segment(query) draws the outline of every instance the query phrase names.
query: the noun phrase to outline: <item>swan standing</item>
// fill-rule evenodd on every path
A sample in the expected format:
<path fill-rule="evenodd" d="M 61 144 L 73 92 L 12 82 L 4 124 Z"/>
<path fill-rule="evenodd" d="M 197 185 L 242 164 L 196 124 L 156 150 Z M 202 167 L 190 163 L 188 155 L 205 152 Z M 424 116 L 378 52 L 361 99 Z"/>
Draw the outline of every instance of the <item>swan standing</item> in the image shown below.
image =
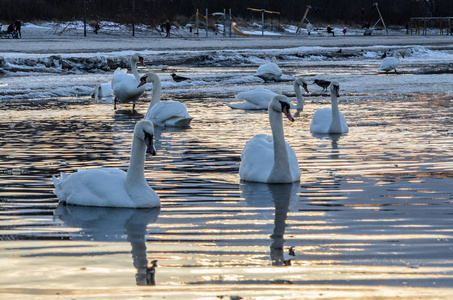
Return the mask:
<path fill-rule="evenodd" d="M 283 127 L 282 112 L 291 121 L 295 121 L 290 112 L 290 105 L 288 99 L 282 95 L 278 95 L 273 98 L 269 104 L 269 119 L 272 132 L 272 136 L 261 134 L 254 136 L 251 140 L 247 142 L 242 152 L 239 172 L 241 180 L 266 183 L 291 183 L 300 180 L 300 171 L 296 155 L 290 145 L 285 141 Z"/>
<path fill-rule="evenodd" d="M 153 83 L 153 89 L 152 96 L 148 110 L 145 116 L 145 120 L 151 120 L 155 126 L 164 127 L 188 127 L 193 118 L 188 114 L 186 106 L 181 102 L 170 100 L 164 101 L 160 101 L 161 95 L 161 82 L 158 76 L 153 72 L 149 72 L 141 77 L 138 89 L 147 83 Z"/>
<path fill-rule="evenodd" d="M 136 102 L 139 97 L 144 93 L 146 87 L 137 88 L 137 86 L 140 82 L 140 76 L 138 73 L 136 66 L 137 62 L 140 62 L 144 66 L 143 57 L 139 53 L 135 53 L 131 58 L 131 68 L 132 74 L 127 74 L 123 69 L 119 68 L 114 72 L 111 83 L 112 90 L 115 97 L 114 100 L 114 109 L 116 110 L 117 101 L 124 102 L 132 102 L 133 104 L 132 111 L 134 111 Z"/>
<path fill-rule="evenodd" d="M 279 81 L 282 75 L 282 71 L 276 63 L 277 62 L 275 57 L 273 57 L 271 62 L 269 63 L 264 64 L 258 67 L 255 76 L 259 77 L 266 81 Z"/>
<path fill-rule="evenodd" d="M 244 100 L 244 102 L 235 104 L 226 104 L 230 107 L 234 109 L 240 109 L 255 110 L 268 109 L 269 104 L 273 97 L 279 94 L 262 88 L 258 88 L 253 90 L 239 93 L 235 96 L 237 100 Z M 303 110 L 304 100 L 302 94 L 300 90 L 301 85 L 308 94 L 308 84 L 305 79 L 301 78 L 297 78 L 294 82 L 294 89 L 296 96 L 297 104 L 294 108 L 301 111 Z"/>
<path fill-rule="evenodd" d="M 105 207 L 145 208 L 160 207 L 160 199 L 156 192 L 148 185 L 144 175 L 144 165 L 146 152 L 155 155 L 156 151 L 153 145 L 154 128 L 152 122 L 145 120 L 137 123 L 134 132 L 129 168 L 127 172 L 114 168 L 103 168 L 80 170 L 70 175 L 64 173 L 58 178 L 52 177 L 55 188 L 55 193 L 62 202 L 75 205 Z"/>
<path fill-rule="evenodd" d="M 112 88 L 111 87 L 111 83 L 97 83 L 92 93 L 91 97 L 96 99 L 97 100 L 101 99 L 105 97 L 111 97 L 113 92 Z"/>
<path fill-rule="evenodd" d="M 339 110 L 338 105 L 339 89 L 340 87 L 338 82 L 334 81 L 329 86 L 331 97 L 331 108 L 318 109 L 315 113 L 312 120 L 310 128 L 310 132 L 315 133 L 348 133 L 348 128 L 345 117 Z"/>
<path fill-rule="evenodd" d="M 403 55 L 404 50 L 397 50 L 396 52 L 395 50 L 392 57 L 385 57 L 382 62 L 379 69 L 377 70 L 382 71 L 386 71 L 387 75 L 389 73 L 387 72 L 394 70 L 396 74 L 398 74 L 396 68 L 400 64 L 399 55 L 401 55 L 403 59 L 404 57 L 404 53 Z"/>

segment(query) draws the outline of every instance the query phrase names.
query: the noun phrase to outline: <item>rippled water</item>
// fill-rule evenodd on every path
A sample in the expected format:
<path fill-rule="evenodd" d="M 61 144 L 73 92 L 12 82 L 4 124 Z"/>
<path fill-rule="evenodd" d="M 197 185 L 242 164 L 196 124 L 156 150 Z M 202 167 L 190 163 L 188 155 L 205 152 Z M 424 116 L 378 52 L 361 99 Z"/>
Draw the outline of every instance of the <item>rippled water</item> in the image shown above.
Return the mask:
<path fill-rule="evenodd" d="M 0 292 L 11 298 L 30 296 L 37 298 L 49 296 L 119 298 L 123 295 L 140 297 L 152 292 L 157 297 L 215 298 L 219 296 L 259 296 L 296 298 L 300 295 L 347 297 L 374 293 L 373 287 L 386 288 L 391 296 L 399 294 L 393 287 L 421 287 L 421 293 L 431 288 L 450 288 L 453 280 L 453 160 L 453 112 L 451 95 L 385 95 L 386 99 L 369 95 L 365 100 L 346 94 L 339 106 L 348 121 L 350 133 L 340 136 L 313 136 L 308 130 L 314 110 L 330 105 L 326 96 L 308 97 L 304 114 L 293 123 L 284 122 L 286 139 L 296 152 L 302 173 L 300 185 L 267 185 L 240 182 L 238 172 L 241 152 L 247 140 L 259 133 L 270 133 L 266 111 L 234 111 L 224 104 L 232 100 L 229 96 L 201 97 L 193 90 L 190 97 L 181 97 L 194 119 L 189 129 L 159 129 L 156 134 L 157 155 L 146 160 L 145 177 L 161 198 L 163 208 L 151 210 L 89 208 L 60 205 L 53 191 L 52 176 L 82 168 L 102 166 L 127 168 L 133 127 L 147 109 L 147 102 L 138 103 L 136 115 L 129 113 L 126 105 L 115 114 L 111 104 L 93 103 L 88 97 L 66 98 L 51 98 L 22 103 L 1 103 L 0 136 L 0 260 L 3 267 Z M 155 259 L 158 265 L 154 269 L 149 266 Z M 155 285 L 148 290 L 136 286 Z"/>

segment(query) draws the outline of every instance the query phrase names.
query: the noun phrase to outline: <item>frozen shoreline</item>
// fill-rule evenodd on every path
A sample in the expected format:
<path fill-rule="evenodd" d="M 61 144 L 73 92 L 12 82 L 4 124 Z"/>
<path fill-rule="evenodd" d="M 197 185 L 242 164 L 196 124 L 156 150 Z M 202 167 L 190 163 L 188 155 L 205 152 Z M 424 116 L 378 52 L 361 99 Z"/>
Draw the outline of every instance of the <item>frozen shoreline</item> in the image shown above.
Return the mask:
<path fill-rule="evenodd" d="M 58 35 L 42 29 L 24 27 L 21 39 L 0 39 L 0 56 L 5 53 L 34 53 L 38 54 L 69 53 L 79 53 L 102 52 L 132 50 L 136 51 L 149 50 L 190 50 L 251 49 L 280 49 L 296 47 L 311 47 L 315 46 L 324 47 L 343 47 L 384 45 L 393 46 L 399 45 L 404 46 L 416 45 L 449 47 L 453 45 L 453 36 L 445 35 L 430 35 L 426 36 L 416 35 L 406 35 L 399 32 L 392 32 L 388 35 L 375 35 L 371 36 L 355 35 L 339 35 L 335 36 L 313 35 L 309 37 L 305 35 L 254 35 L 250 37 L 232 36 L 234 37 L 214 36 L 211 32 L 209 37 L 176 37 L 166 38 L 138 33 L 133 37 L 128 34 L 119 35 L 103 34 L 94 35 L 91 31 L 84 37 L 83 32 L 72 35 Z"/>

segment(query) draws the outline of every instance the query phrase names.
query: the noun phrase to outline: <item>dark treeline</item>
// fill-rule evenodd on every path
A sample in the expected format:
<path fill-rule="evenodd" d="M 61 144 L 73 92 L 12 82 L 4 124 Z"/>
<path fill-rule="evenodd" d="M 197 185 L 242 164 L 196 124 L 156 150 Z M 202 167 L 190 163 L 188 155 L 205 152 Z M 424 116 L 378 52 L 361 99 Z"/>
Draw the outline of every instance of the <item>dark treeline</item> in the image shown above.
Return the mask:
<path fill-rule="evenodd" d="M 234 0 L 86 0 L 88 21 L 101 20 L 128 23 L 132 22 L 132 3 L 135 4 L 134 20 L 138 23 L 149 24 L 159 24 L 167 19 L 181 23 L 188 22 L 195 14 L 197 7 L 203 15 L 207 7 L 210 13 L 231 9 L 234 17 L 245 21 L 256 20 L 261 20 L 261 13 L 249 11 L 247 7 L 280 12 L 279 16 L 273 15 L 275 20 L 283 22 L 300 22 L 308 4 L 312 7 L 307 16 L 312 23 L 326 23 L 352 25 L 367 22 L 374 23 L 379 18 L 373 3 L 378 2 L 379 8 L 387 25 L 403 25 L 412 17 L 435 16 L 433 17 L 453 16 L 453 0 L 312 0 L 244 0 L 240 1 Z M 0 0 L 0 21 L 7 22 L 17 19 L 24 21 L 51 20 L 67 21 L 83 19 L 84 5 L 85 0 Z"/>

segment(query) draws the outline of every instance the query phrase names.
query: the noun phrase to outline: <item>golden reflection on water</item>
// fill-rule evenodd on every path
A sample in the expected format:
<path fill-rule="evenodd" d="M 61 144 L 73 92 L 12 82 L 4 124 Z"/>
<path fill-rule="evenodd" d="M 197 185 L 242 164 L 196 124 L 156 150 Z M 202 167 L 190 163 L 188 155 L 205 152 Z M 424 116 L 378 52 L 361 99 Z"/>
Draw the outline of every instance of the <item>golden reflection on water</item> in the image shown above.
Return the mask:
<path fill-rule="evenodd" d="M 26 285 L 31 288 L 55 287 L 64 282 L 61 288 L 100 287 L 130 288 L 143 281 L 143 261 L 158 260 L 155 276 L 157 286 L 185 286 L 195 284 L 256 284 L 263 287 L 272 284 L 338 284 L 344 286 L 426 286 L 436 281 L 437 286 L 448 287 L 453 273 L 451 219 L 453 155 L 452 114 L 441 109 L 445 100 L 423 98 L 340 103 L 340 108 L 348 120 L 350 131 L 347 135 L 316 137 L 308 132 L 312 114 L 325 103 L 308 102 L 303 116 L 292 124 L 284 122 L 286 138 L 296 152 L 303 177 L 296 190 L 291 188 L 275 191 L 272 187 L 241 184 L 238 173 L 241 152 L 247 140 L 259 133 L 270 133 L 266 111 L 248 112 L 232 110 L 221 101 L 210 99 L 193 99 L 184 101 L 194 119 L 190 129 L 158 129 L 156 133 L 157 156 L 146 159 L 145 176 L 161 197 L 163 206 L 155 221 L 141 223 L 141 239 L 130 241 L 124 228 L 114 235 L 123 241 L 105 241 L 106 233 L 92 235 L 82 226 L 54 217 L 57 204 L 50 178 L 61 171 L 73 172 L 79 168 L 106 166 L 127 169 L 133 125 L 144 116 L 113 113 L 111 104 L 81 105 L 66 104 L 65 110 L 50 108 L 23 110 L 17 107 L 3 113 L 0 122 L 2 133 L 0 152 L 2 159 L 0 167 L 2 206 L 0 225 L 2 255 L 0 261 L 10 276 L 1 280 L 10 288 Z M 137 111 L 144 113 L 147 103 L 139 103 Z M 141 249 L 140 256 L 131 256 L 133 249 Z"/>

